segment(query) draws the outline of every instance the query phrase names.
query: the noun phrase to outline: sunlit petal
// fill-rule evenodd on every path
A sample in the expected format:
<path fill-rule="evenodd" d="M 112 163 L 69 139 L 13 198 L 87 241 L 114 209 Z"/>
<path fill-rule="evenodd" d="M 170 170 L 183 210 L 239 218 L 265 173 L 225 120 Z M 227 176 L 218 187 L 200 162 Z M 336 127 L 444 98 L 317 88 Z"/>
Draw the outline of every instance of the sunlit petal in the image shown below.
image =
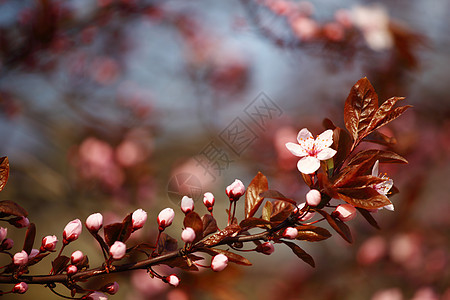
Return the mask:
<path fill-rule="evenodd" d="M 338 152 L 335 150 L 330 148 L 326 148 L 322 150 L 317 154 L 317 158 L 320 160 L 326 160 L 331 158 Z"/>
<path fill-rule="evenodd" d="M 327 130 L 318 136 L 315 141 L 316 149 L 319 150 L 329 147 L 333 144 L 333 132 L 330 128 L 329 130 Z"/>
<path fill-rule="evenodd" d="M 297 140 L 299 144 L 301 144 L 305 141 L 309 139 L 313 139 L 313 136 L 309 130 L 305 128 L 304 128 L 298 133 Z"/>
<path fill-rule="evenodd" d="M 301 157 L 308 155 L 308 153 L 299 145 L 291 142 L 287 142 L 289 143 L 286 143 L 286 147 L 292 154 L 296 156 Z"/>
<path fill-rule="evenodd" d="M 299 161 L 297 165 L 298 169 L 301 173 L 308 174 L 314 173 L 314 172 L 318 170 L 320 166 L 320 162 L 317 158 L 309 156 L 306 156 L 299 160 Z"/>
<path fill-rule="evenodd" d="M 377 160 L 374 165 L 372 169 L 372 176 L 378 177 L 379 171 L 379 160 Z"/>

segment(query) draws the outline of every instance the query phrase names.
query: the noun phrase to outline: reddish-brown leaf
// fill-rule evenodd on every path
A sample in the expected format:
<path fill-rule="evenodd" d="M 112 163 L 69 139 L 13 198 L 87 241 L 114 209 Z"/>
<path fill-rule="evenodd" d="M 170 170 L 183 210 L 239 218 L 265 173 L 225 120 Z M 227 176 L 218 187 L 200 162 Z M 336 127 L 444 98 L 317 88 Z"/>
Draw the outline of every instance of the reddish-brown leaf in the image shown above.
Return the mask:
<path fill-rule="evenodd" d="M 264 206 L 262 212 L 262 219 L 267 220 L 265 221 L 270 221 L 271 215 L 272 217 L 273 210 L 273 206 L 272 202 L 268 201 L 267 201 Z"/>
<path fill-rule="evenodd" d="M 293 204 L 296 205 L 296 202 L 293 200 L 289 198 L 288 198 L 278 191 L 274 190 L 268 190 L 261 193 L 260 192 L 260 196 L 264 198 L 268 198 L 280 200 L 288 202 Z"/>
<path fill-rule="evenodd" d="M 53 274 L 58 274 L 66 269 L 67 266 L 70 261 L 70 258 L 66 256 L 62 255 L 58 257 L 53 261 L 52 262 Z"/>
<path fill-rule="evenodd" d="M 256 212 L 260 206 L 264 198 L 260 194 L 268 189 L 268 182 L 266 176 L 259 172 L 253 179 L 248 187 L 246 192 L 245 203 L 245 218 L 253 217 Z"/>
<path fill-rule="evenodd" d="M 359 176 L 355 177 L 344 185 L 339 187 L 338 192 L 340 188 L 357 188 L 370 187 L 376 184 L 382 183 L 383 182 L 387 180 L 376 176 L 368 175 L 362 175 L 364 176 Z"/>
<path fill-rule="evenodd" d="M 185 228 L 187 227 L 191 227 L 194 231 L 196 236 L 195 239 L 193 243 L 197 242 L 203 238 L 203 222 L 199 215 L 195 212 L 189 212 L 185 217 L 183 223 Z"/>
<path fill-rule="evenodd" d="M 349 161 L 349 165 L 359 165 L 364 164 L 365 167 L 368 164 L 374 164 L 371 162 L 378 160 L 382 163 L 409 163 L 406 159 L 396 153 L 391 151 L 370 149 L 372 150 L 366 150 L 359 152 Z"/>
<path fill-rule="evenodd" d="M 301 259 L 308 264 L 313 267 L 315 267 L 315 263 L 313 257 L 304 251 L 304 250 L 294 243 L 286 241 L 283 241 L 287 246 L 291 248 L 294 253 L 295 254 Z"/>
<path fill-rule="evenodd" d="M 2 191 L 6 184 L 9 176 L 9 162 L 8 157 L 5 156 L 0 158 L 0 191 Z"/>
<path fill-rule="evenodd" d="M 384 206 L 392 204 L 390 200 L 384 195 L 380 194 L 372 188 L 368 187 L 362 188 L 354 188 L 356 189 L 348 188 L 339 188 L 338 193 L 339 199 L 340 199 L 356 207 L 367 209 L 375 209 L 380 208 Z"/>
<path fill-rule="evenodd" d="M 252 264 L 251 262 L 244 257 L 232 252 L 220 249 L 214 248 L 215 249 L 209 248 L 205 248 L 200 251 L 203 251 L 210 254 L 210 255 L 214 256 L 218 254 L 222 254 L 228 257 L 229 262 L 232 262 L 238 264 L 247 266 L 251 266 Z"/>
<path fill-rule="evenodd" d="M 23 249 L 28 255 L 30 254 L 32 249 L 33 249 L 33 245 L 35 240 L 36 232 L 36 227 L 34 223 L 30 223 L 27 229 L 23 247 Z"/>
<path fill-rule="evenodd" d="M 260 218 L 250 217 L 252 218 L 248 218 L 241 221 L 239 225 L 242 228 L 247 230 L 251 228 L 268 225 L 270 222 L 266 220 Z"/>
<path fill-rule="evenodd" d="M 177 250 L 177 240 L 171 237 L 163 232 L 162 234 L 161 232 L 160 238 L 158 242 L 157 248 L 157 252 L 158 254 L 162 254 L 167 252 L 171 252 Z"/>
<path fill-rule="evenodd" d="M 368 222 L 371 225 L 377 229 L 381 229 L 380 228 L 377 222 L 373 217 L 371 213 L 365 209 L 364 209 L 357 207 L 356 208 L 361 214 Z"/>
<path fill-rule="evenodd" d="M 273 222 L 285 220 L 292 212 L 294 208 L 295 207 L 291 204 L 287 202 L 279 200 L 277 200 L 273 202 L 273 211 L 270 219 L 272 223 Z"/>
<path fill-rule="evenodd" d="M 298 234 L 296 239 L 300 240 L 304 240 L 312 242 L 319 241 L 327 239 L 332 236 L 330 232 L 324 228 L 314 226 L 310 225 L 306 225 L 304 226 L 300 226 L 296 227 L 298 231 Z"/>
<path fill-rule="evenodd" d="M 4 217 L 12 215 L 20 217 L 24 217 L 28 216 L 28 214 L 26 210 L 16 203 L 12 201 L 8 200 L 2 200 L 4 201 L 0 201 L 0 217 Z"/>
<path fill-rule="evenodd" d="M 169 260 L 166 260 L 165 259 L 164 264 L 173 268 L 177 267 L 178 268 L 188 271 L 198 271 L 198 267 L 194 264 L 190 262 L 191 261 L 184 257 L 176 257 Z"/>
<path fill-rule="evenodd" d="M 202 218 L 203 226 L 203 237 L 208 235 L 217 231 L 218 229 L 217 223 L 214 217 L 209 214 L 205 214 Z"/>
<path fill-rule="evenodd" d="M 38 254 L 28 261 L 27 265 L 30 266 L 34 265 L 41 261 L 44 258 L 50 254 L 52 253 L 48 252 L 46 253 L 40 253 Z"/>
<path fill-rule="evenodd" d="M 115 223 L 107 225 L 104 227 L 104 231 L 105 241 L 108 246 L 110 246 L 116 241 L 126 242 L 126 241 L 130 236 L 132 232 L 132 214 L 129 214 L 123 221 L 122 223 Z"/>
<path fill-rule="evenodd" d="M 334 218 L 331 216 L 326 212 L 322 210 L 318 209 L 319 210 L 315 210 L 322 215 L 327 221 L 332 228 L 348 242 L 351 243 L 353 242 L 350 229 L 349 228 L 346 224 L 338 219 Z"/>
<path fill-rule="evenodd" d="M 355 141 L 360 140 L 360 134 L 366 130 L 378 107 L 378 97 L 373 87 L 367 78 L 364 77 L 357 82 L 352 88 L 346 100 L 344 108 L 344 121 L 347 129 Z"/>
<path fill-rule="evenodd" d="M 200 240 L 199 246 L 203 245 L 206 246 L 213 246 L 219 243 L 226 238 L 232 236 L 237 233 L 241 230 L 241 227 L 237 224 L 233 224 L 226 227 L 226 228 L 222 230 L 217 233 L 210 236 L 201 241 Z"/>
<path fill-rule="evenodd" d="M 349 155 L 352 144 L 352 138 L 346 131 L 338 127 L 334 129 L 333 134 L 333 145 L 330 147 L 337 150 L 337 152 L 333 158 L 334 166 L 335 169 L 339 169 L 339 168 L 343 163 L 348 156 Z"/>
<path fill-rule="evenodd" d="M 401 100 L 406 99 L 403 97 L 393 97 L 388 99 L 379 107 L 375 113 L 364 134 L 366 136 L 375 130 L 385 125 L 398 117 L 411 106 L 409 105 L 397 108 L 393 108 L 396 103 Z"/>

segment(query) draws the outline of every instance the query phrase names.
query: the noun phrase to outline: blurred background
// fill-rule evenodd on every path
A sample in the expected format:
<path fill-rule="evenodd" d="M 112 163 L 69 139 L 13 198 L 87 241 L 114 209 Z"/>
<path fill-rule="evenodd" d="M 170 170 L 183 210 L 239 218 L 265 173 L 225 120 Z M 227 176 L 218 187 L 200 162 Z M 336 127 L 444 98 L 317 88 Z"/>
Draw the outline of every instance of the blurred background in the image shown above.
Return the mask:
<path fill-rule="evenodd" d="M 360 216 L 349 223 L 356 241 L 350 246 L 337 235 L 323 242 L 300 245 L 316 259 L 315 269 L 302 262 L 286 247 L 277 244 L 273 255 L 247 254 L 253 267 L 231 265 L 220 274 L 205 270 L 196 273 L 178 272 L 182 284 L 176 289 L 148 276 L 145 271 L 98 279 L 88 287 L 95 289 L 110 281 L 118 281 L 121 289 L 113 299 L 371 299 L 375 300 L 426 299 L 450 299 L 450 204 L 449 200 L 450 106 L 450 51 L 450 2 L 445 0 L 422 1 L 401 0 L 376 2 L 360 0 L 332 1 L 236 0 L 232 1 L 48 0 L 22 1 L 0 0 L 0 156 L 9 156 L 11 169 L 9 181 L 0 199 L 16 201 L 29 212 L 29 219 L 37 225 L 36 249 L 42 236 L 56 234 L 61 241 L 64 226 L 73 219 L 85 220 L 91 213 L 102 212 L 106 223 L 119 221 L 139 207 L 147 210 L 149 217 L 146 226 L 134 234 L 129 244 L 144 240 L 152 243 L 157 233 L 156 216 L 162 208 L 173 207 L 177 218 L 167 233 L 180 240 L 182 214 L 178 204 L 183 194 L 190 194 L 196 201 L 196 212 L 207 213 L 200 200 L 204 192 L 211 191 L 216 197 L 215 215 L 222 227 L 226 222 L 227 199 L 223 189 L 237 177 L 247 185 L 259 170 L 268 177 L 270 187 L 302 203 L 307 190 L 296 168 L 296 159 L 283 146 L 288 141 L 294 141 L 299 130 L 306 127 L 315 134 L 323 132 L 322 121 L 326 117 L 343 128 L 343 106 L 351 86 L 366 75 L 378 93 L 380 102 L 392 96 L 406 96 L 404 103 L 415 106 L 382 131 L 397 140 L 392 149 L 408 159 L 409 165 L 381 166 L 401 192 L 392 198 L 396 212 L 380 211 L 375 216 L 382 229 L 378 231 L 369 226 Z M 101 252 L 88 233 L 84 232 L 80 240 L 69 245 L 64 254 L 79 249 L 88 255 L 92 267 L 102 263 Z M 32 286 L 20 299 L 59 299 L 42 286 Z M 13 253 L 21 249 L 25 230 L 8 227 L 8 234 L 15 242 Z M 50 272 L 50 257 L 30 269 L 32 273 L 43 274 Z M 2 254 L 1 265 L 9 264 L 9 258 Z M 175 272 L 162 268 L 161 273 Z"/>

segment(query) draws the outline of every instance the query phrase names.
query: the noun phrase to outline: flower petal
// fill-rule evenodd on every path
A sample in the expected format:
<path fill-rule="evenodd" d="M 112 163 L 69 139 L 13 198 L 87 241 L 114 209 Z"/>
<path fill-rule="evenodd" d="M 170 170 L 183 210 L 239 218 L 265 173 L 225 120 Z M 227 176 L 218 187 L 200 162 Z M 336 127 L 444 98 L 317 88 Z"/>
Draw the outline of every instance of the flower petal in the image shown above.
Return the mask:
<path fill-rule="evenodd" d="M 392 204 L 390 204 L 383 207 L 386 209 L 392 211 L 394 211 L 394 205 Z"/>
<path fill-rule="evenodd" d="M 336 150 L 329 148 L 324 148 L 324 149 L 317 153 L 317 155 L 316 155 L 319 160 L 326 160 L 332 158 L 337 152 Z"/>
<path fill-rule="evenodd" d="M 285 144 L 287 149 L 294 155 L 299 157 L 303 157 L 309 154 L 298 144 L 292 143 L 293 142 L 289 142 Z"/>
<path fill-rule="evenodd" d="M 299 160 L 297 167 L 300 172 L 305 174 L 309 174 L 313 173 L 318 170 L 320 166 L 320 162 L 319 159 L 310 156 L 306 156 Z"/>
<path fill-rule="evenodd" d="M 377 160 L 374 164 L 374 165 L 372 169 L 372 176 L 378 177 L 379 173 L 379 160 Z"/>
<path fill-rule="evenodd" d="M 393 185 L 393 181 L 392 179 L 388 179 L 383 182 L 379 183 L 375 185 L 375 190 L 377 190 L 377 192 L 383 195 L 386 195 L 392 187 Z"/>
<path fill-rule="evenodd" d="M 315 141 L 316 149 L 319 150 L 330 147 L 333 143 L 333 131 L 330 129 L 328 129 L 317 137 Z"/>
<path fill-rule="evenodd" d="M 309 138 L 313 139 L 313 136 L 310 131 L 305 128 L 304 128 L 298 133 L 297 140 L 299 144 L 301 144 L 305 141 L 309 139 Z"/>

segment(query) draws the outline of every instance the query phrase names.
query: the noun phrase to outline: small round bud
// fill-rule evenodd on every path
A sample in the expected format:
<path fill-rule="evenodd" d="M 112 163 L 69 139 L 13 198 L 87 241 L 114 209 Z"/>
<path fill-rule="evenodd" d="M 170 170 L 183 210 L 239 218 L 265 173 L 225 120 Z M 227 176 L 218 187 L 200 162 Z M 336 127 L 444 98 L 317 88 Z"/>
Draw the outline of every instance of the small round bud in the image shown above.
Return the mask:
<path fill-rule="evenodd" d="M 23 216 L 21 217 L 14 222 L 14 226 L 18 228 L 23 228 L 28 227 L 30 223 L 28 218 Z"/>
<path fill-rule="evenodd" d="M 25 265 L 28 261 L 28 254 L 23 250 L 20 252 L 16 253 L 13 257 L 13 261 L 15 265 Z"/>
<path fill-rule="evenodd" d="M 185 227 L 187 228 L 183 230 L 181 236 L 182 240 L 186 243 L 192 243 L 195 239 L 196 235 L 194 230 L 190 227 Z"/>
<path fill-rule="evenodd" d="M 301 211 L 306 205 L 306 202 L 299 204 L 297 208 L 298 208 L 300 214 L 299 219 L 299 221 L 307 221 L 313 218 L 315 214 L 315 212 L 307 212 L 305 215 L 305 213 Z"/>
<path fill-rule="evenodd" d="M 28 289 L 28 285 L 24 282 L 19 282 L 21 283 L 17 283 L 13 288 L 12 291 L 13 293 L 24 294 Z"/>
<path fill-rule="evenodd" d="M 57 241 L 58 241 L 56 236 L 54 235 L 52 236 L 47 236 L 42 239 L 41 250 L 42 252 L 47 251 L 53 251 L 55 250 Z"/>
<path fill-rule="evenodd" d="M 161 231 L 165 229 L 167 227 L 171 225 L 174 218 L 175 213 L 174 213 L 173 209 L 169 208 L 164 208 L 159 214 L 157 218 L 157 221 L 159 226 L 159 230 Z"/>
<path fill-rule="evenodd" d="M 138 209 L 134 211 L 132 215 L 132 219 L 133 231 L 137 230 L 143 227 L 147 219 L 147 212 L 141 209 Z"/>
<path fill-rule="evenodd" d="M 192 198 L 185 196 L 184 195 L 181 201 L 181 210 L 186 214 L 194 210 L 194 202 Z"/>
<path fill-rule="evenodd" d="M 72 264 L 76 264 L 82 261 L 84 257 L 84 255 L 81 250 L 77 250 L 73 252 L 71 256 L 71 262 Z"/>
<path fill-rule="evenodd" d="M 113 259 L 118 260 L 122 259 L 125 255 L 126 251 L 126 246 L 123 242 L 117 241 L 115 241 L 113 245 L 110 248 L 110 254 Z"/>
<path fill-rule="evenodd" d="M 33 248 L 28 256 L 28 260 L 30 260 L 37 256 L 39 254 L 39 250 L 37 249 L 35 249 Z"/>
<path fill-rule="evenodd" d="M 321 195 L 319 191 L 315 189 L 311 189 L 306 195 L 306 202 L 309 206 L 313 206 L 314 207 L 320 204 L 321 200 Z"/>
<path fill-rule="evenodd" d="M 268 255 L 272 254 L 275 250 L 273 244 L 269 242 L 266 242 L 257 246 L 256 251 L 264 254 Z"/>
<path fill-rule="evenodd" d="M 212 211 L 215 201 L 214 195 L 212 193 L 208 192 L 207 191 L 204 195 L 203 204 L 204 202 L 204 204 L 210 212 Z"/>
<path fill-rule="evenodd" d="M 295 239 L 296 238 L 298 234 L 298 230 L 296 228 L 292 227 L 287 227 L 284 231 L 282 235 L 285 238 L 291 239 Z"/>
<path fill-rule="evenodd" d="M 66 271 L 68 275 L 72 275 L 76 273 L 77 273 L 78 269 L 75 265 L 69 265 L 68 267 L 67 265 Z"/>
<path fill-rule="evenodd" d="M 12 249 L 12 248 L 14 245 L 14 241 L 12 239 L 8 238 L 6 238 L 1 245 L 1 248 L 4 250 L 8 250 Z"/>
<path fill-rule="evenodd" d="M 356 209 L 353 205 L 349 204 L 342 204 L 338 206 L 332 214 L 337 216 L 341 221 L 345 222 L 353 219 L 356 215 Z"/>
<path fill-rule="evenodd" d="M 165 280 L 171 285 L 175 287 L 178 286 L 180 280 L 179 279 L 175 274 L 173 274 L 171 275 L 166 277 Z"/>
<path fill-rule="evenodd" d="M 6 238 L 7 234 L 7 228 L 0 227 L 0 243 Z"/>
<path fill-rule="evenodd" d="M 87 297 L 88 300 L 106 300 L 108 299 L 106 295 L 100 292 L 96 291 L 97 292 L 90 293 Z"/>
<path fill-rule="evenodd" d="M 223 254 L 217 254 L 217 255 L 213 257 L 211 264 L 211 269 L 216 272 L 223 271 L 221 270 L 225 269 L 228 263 L 228 257 Z"/>
<path fill-rule="evenodd" d="M 240 181 L 241 180 L 235 179 L 235 181 L 230 185 L 226 188 L 226 193 L 230 200 L 231 201 L 237 201 L 245 192 L 245 187 L 243 183 Z"/>
<path fill-rule="evenodd" d="M 119 284 L 116 282 L 112 282 L 114 283 L 109 283 L 102 288 L 101 291 L 102 291 L 111 295 L 112 295 L 116 294 L 119 288 Z"/>
<path fill-rule="evenodd" d="M 86 220 L 85 225 L 90 232 L 98 232 L 101 227 L 102 227 L 103 223 L 103 218 L 102 214 L 98 213 L 93 213 L 95 214 L 91 214 Z"/>
<path fill-rule="evenodd" d="M 71 242 L 77 239 L 80 235 L 82 231 L 82 224 L 80 220 L 79 219 L 75 219 L 67 224 L 63 232 L 63 243 L 66 245 Z"/>

